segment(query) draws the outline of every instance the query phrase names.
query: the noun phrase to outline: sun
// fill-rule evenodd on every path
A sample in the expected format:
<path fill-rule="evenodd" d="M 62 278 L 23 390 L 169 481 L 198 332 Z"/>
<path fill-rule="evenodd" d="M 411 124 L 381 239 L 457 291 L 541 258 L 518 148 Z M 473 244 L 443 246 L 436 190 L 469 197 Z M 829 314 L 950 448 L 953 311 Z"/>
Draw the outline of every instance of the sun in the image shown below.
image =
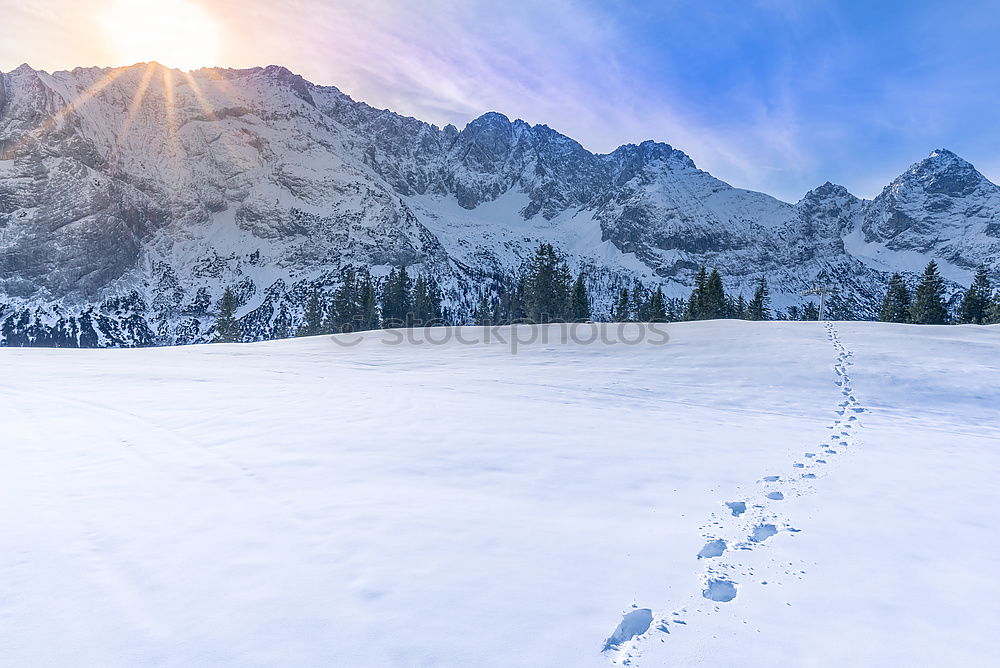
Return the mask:
<path fill-rule="evenodd" d="M 219 27 L 212 17 L 199 5 L 188 0 L 115 0 L 102 22 L 111 49 L 121 61 L 122 65 L 156 61 L 163 65 L 183 70 L 189 70 L 218 65 Z"/>

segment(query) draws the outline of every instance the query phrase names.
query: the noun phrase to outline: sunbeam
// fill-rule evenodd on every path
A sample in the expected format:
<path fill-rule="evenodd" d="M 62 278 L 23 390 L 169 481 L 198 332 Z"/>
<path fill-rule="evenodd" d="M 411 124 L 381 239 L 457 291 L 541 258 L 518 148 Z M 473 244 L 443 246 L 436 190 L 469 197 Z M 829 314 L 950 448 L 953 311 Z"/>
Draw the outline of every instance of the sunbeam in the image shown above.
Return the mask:
<path fill-rule="evenodd" d="M 209 103 L 207 98 L 193 76 L 190 72 L 182 72 L 198 102 L 202 108 L 209 120 L 214 121 L 218 120 L 215 111 Z"/>
<path fill-rule="evenodd" d="M 149 63 L 146 66 L 139 84 L 117 137 L 116 136 L 115 147 L 113 151 L 112 161 L 117 162 L 122 145 L 127 138 L 132 125 L 145 97 L 149 85 L 156 67 L 156 63 Z"/>
<path fill-rule="evenodd" d="M 176 117 L 176 98 L 174 86 L 173 70 L 163 67 L 162 74 L 162 83 L 164 90 L 166 124 L 167 132 L 168 174 L 169 179 L 168 184 L 172 187 L 167 193 L 172 203 L 176 198 L 176 194 L 173 189 L 174 183 L 180 173 L 179 156 L 180 150 Z"/>
<path fill-rule="evenodd" d="M 215 110 L 210 103 L 205 93 L 194 77 L 190 72 L 181 72 L 187 81 L 191 90 L 209 121 L 218 121 L 219 119 Z M 232 153 L 232 149 L 226 137 L 224 123 L 223 126 L 218 130 L 222 148 L 226 158 L 231 157 Z"/>
<path fill-rule="evenodd" d="M 39 140 L 47 133 L 64 121 L 67 116 L 84 105 L 125 72 L 127 68 L 119 68 L 110 71 L 98 81 L 72 100 L 66 101 L 64 107 L 47 118 L 35 129 L 25 134 L 20 140 L 0 155 L 0 159 L 8 160 L 14 159 L 33 141 Z"/>

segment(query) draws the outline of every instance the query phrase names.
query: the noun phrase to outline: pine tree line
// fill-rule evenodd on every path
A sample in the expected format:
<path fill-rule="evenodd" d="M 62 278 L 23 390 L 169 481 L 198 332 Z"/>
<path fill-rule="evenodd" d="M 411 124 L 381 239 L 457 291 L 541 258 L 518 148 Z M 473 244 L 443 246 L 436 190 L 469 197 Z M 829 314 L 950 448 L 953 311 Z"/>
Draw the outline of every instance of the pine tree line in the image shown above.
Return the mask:
<path fill-rule="evenodd" d="M 589 294 L 586 270 L 573 275 L 567 262 L 551 244 L 542 243 L 521 271 L 481 276 L 474 297 L 463 297 L 474 324 L 491 326 L 524 323 L 586 322 L 596 318 L 613 322 L 666 322 L 716 319 L 777 320 L 819 320 L 818 308 L 814 302 L 791 306 L 784 312 L 772 310 L 768 282 L 761 275 L 748 302 L 743 295 L 727 294 L 719 270 L 700 267 L 688 299 L 668 298 L 660 287 L 650 288 L 637 281 L 620 289 L 609 311 L 596 314 Z M 297 335 L 309 336 L 396 327 L 414 327 L 464 323 L 469 316 L 449 314 L 438 279 L 426 272 L 412 278 L 406 266 L 392 269 L 384 279 L 374 278 L 367 268 L 343 268 L 338 286 L 326 299 L 317 288 L 310 293 Z M 1000 288 L 994 293 L 984 267 L 980 267 L 971 286 L 965 291 L 955 319 L 950 318 L 944 281 L 935 262 L 931 260 L 912 293 L 900 273 L 891 276 L 879 313 L 880 321 L 921 324 L 944 324 L 950 322 L 982 324 L 1000 323 Z M 241 324 L 235 316 L 237 304 L 232 291 L 227 287 L 220 302 L 214 337 L 217 342 L 234 342 L 242 339 Z M 827 308 L 838 319 L 852 319 L 848 302 L 833 296 Z"/>
<path fill-rule="evenodd" d="M 760 321 L 773 319 L 777 314 L 772 313 L 770 302 L 770 294 L 766 279 L 762 276 L 758 279 L 753 296 L 748 303 L 742 294 L 735 297 L 726 294 L 721 274 L 715 268 L 708 274 L 706 266 L 701 266 L 696 276 L 694 288 L 687 301 L 683 316 L 683 320 L 734 319 L 742 319 Z M 800 311 L 796 308 L 793 312 L 797 316 Z"/>
<path fill-rule="evenodd" d="M 996 324 L 1000 323 L 1000 288 L 994 293 L 984 266 L 980 266 L 970 287 L 964 292 L 955 319 L 949 313 L 945 282 L 941 276 L 936 262 L 932 260 L 928 263 L 912 294 L 901 274 L 895 272 L 891 277 L 880 309 L 879 320 L 885 322 L 920 324 Z"/>
<path fill-rule="evenodd" d="M 542 243 L 538 248 L 529 263 L 522 271 L 509 276 L 493 277 L 493 283 L 489 288 L 480 290 L 478 305 L 473 317 L 476 325 L 504 325 L 522 323 L 586 322 L 592 318 L 592 306 L 584 272 L 580 271 L 574 279 L 566 261 L 551 244 Z"/>
<path fill-rule="evenodd" d="M 313 289 L 308 298 L 302 321 L 296 332 L 296 336 L 310 336 L 361 331 L 392 327 L 434 326 L 445 323 L 442 292 L 435 277 L 429 274 L 419 274 L 415 280 L 410 278 L 407 267 L 392 270 L 384 280 L 379 281 L 372 276 L 367 268 L 357 269 L 348 266 L 341 271 L 340 283 L 329 299 L 324 299 L 319 289 Z M 220 302 L 218 318 L 215 327 L 214 342 L 236 342 L 242 340 L 242 332 L 239 320 L 235 316 L 237 305 L 232 289 L 226 288 Z"/>

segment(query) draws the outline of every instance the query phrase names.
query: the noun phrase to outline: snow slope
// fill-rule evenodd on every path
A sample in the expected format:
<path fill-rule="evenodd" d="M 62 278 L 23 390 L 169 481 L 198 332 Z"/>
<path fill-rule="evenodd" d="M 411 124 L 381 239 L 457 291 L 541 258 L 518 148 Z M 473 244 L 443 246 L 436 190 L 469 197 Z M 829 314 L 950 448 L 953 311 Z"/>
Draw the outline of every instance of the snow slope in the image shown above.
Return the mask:
<path fill-rule="evenodd" d="M 400 343 L 392 332 L 371 332 L 355 347 L 328 337 L 253 344 L 122 350 L 0 349 L 0 420 L 4 426 L 0 488 L 0 647 L 7 666 L 605 666 L 612 662 L 636 665 L 982 665 L 997 653 L 1000 488 L 995 483 L 1000 464 L 1000 328 L 855 324 L 711 322 L 666 325 L 667 345 L 561 343 L 553 325 L 548 340 L 512 348 L 496 339 L 476 345 Z M 738 517 L 725 502 L 749 504 Z M 482 339 L 482 330 L 467 327 L 465 337 Z"/>

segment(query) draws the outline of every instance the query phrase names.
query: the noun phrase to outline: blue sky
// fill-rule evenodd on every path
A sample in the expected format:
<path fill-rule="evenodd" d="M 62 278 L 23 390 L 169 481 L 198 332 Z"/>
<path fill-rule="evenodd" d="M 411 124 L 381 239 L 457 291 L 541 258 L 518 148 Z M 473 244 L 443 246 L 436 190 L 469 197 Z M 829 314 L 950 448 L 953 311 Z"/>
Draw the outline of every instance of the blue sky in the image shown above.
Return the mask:
<path fill-rule="evenodd" d="M 214 25 L 219 44 L 209 65 L 244 66 L 280 63 L 318 83 L 334 84 L 358 99 L 436 123 L 460 125 L 489 109 L 553 127 L 598 152 L 650 138 L 667 142 L 689 153 L 699 166 L 738 186 L 762 190 L 792 202 L 827 179 L 842 184 L 860 196 L 871 197 L 909 165 L 940 146 L 955 150 L 995 181 L 1000 180 L 1000 7 L 994 2 L 841 2 L 768 0 L 627 2 L 619 0 L 484 1 L 480 0 L 286 0 L 162 0 L 196 5 Z M 23 61 L 47 69 L 89 65 L 119 65 L 113 42 L 87 23 L 89 16 L 115 11 L 117 5 L 158 0 L 28 1 L 0 0 L 0 12 L 11 25 L 0 48 L 0 69 L 8 70 Z M 62 1 L 67 11 L 52 9 Z"/>

